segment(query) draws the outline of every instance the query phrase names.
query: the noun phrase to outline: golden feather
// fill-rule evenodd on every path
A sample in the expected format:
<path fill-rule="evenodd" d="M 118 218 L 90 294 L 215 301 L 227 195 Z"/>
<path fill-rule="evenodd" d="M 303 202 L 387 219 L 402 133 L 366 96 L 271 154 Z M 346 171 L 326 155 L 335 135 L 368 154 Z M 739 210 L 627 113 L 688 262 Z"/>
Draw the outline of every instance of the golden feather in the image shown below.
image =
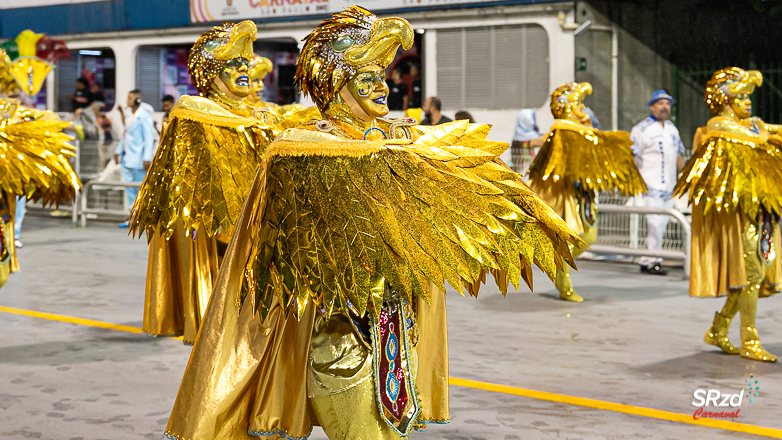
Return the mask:
<path fill-rule="evenodd" d="M 42 200 L 44 205 L 66 203 L 72 201 L 80 187 L 80 182 L 70 165 L 69 158 L 75 156 L 75 148 L 67 143 L 72 139 L 61 131 L 71 123 L 49 120 L 28 120 L 23 122 L 0 124 L 0 192 L 29 196 L 33 201 Z"/>
<path fill-rule="evenodd" d="M 536 263 L 552 278 L 556 267 L 571 261 L 568 245 L 582 243 L 575 233 L 521 181 L 521 177 L 499 162 L 495 155 L 462 144 L 480 145 L 480 135 L 465 122 L 456 122 L 428 130 L 413 143 L 406 141 L 309 141 L 306 133 L 298 141 L 293 130 L 271 145 L 257 178 L 266 183 L 259 199 L 246 201 L 254 206 L 253 219 L 255 232 L 245 272 L 245 281 L 239 302 L 253 297 L 253 305 L 263 317 L 273 296 L 294 310 L 303 310 L 307 301 L 315 301 L 324 315 L 349 308 L 360 315 L 379 312 L 372 288 L 385 281 L 406 298 L 429 298 L 428 280 L 444 290 L 444 282 L 475 295 L 490 271 L 504 294 L 510 280 L 517 288 L 522 278 L 531 284 L 530 267 Z"/>

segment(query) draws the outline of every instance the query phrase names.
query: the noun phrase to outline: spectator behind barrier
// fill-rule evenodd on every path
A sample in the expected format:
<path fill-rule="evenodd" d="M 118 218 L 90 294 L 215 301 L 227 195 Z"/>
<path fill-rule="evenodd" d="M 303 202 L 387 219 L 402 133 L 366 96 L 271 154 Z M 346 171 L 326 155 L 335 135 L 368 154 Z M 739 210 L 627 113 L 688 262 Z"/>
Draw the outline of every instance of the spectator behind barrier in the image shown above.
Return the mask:
<path fill-rule="evenodd" d="M 421 121 L 421 125 L 437 125 L 452 121 L 453 120 L 441 114 L 442 103 L 440 99 L 436 97 L 428 97 L 424 103 L 423 108 L 423 112 L 425 117 L 423 121 Z"/>

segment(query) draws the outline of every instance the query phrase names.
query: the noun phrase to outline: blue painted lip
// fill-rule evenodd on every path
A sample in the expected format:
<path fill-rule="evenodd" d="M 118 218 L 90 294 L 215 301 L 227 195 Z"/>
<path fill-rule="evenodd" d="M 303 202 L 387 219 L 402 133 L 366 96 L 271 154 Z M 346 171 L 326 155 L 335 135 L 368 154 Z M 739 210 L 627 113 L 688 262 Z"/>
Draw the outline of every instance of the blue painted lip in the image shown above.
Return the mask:
<path fill-rule="evenodd" d="M 239 76 L 235 81 L 236 84 L 238 85 L 245 86 L 249 86 L 249 77 L 245 75 L 241 75 L 243 76 Z"/>
<path fill-rule="evenodd" d="M 387 99 L 386 95 L 383 95 L 373 100 L 373 102 L 383 105 L 386 105 L 387 103 Z"/>

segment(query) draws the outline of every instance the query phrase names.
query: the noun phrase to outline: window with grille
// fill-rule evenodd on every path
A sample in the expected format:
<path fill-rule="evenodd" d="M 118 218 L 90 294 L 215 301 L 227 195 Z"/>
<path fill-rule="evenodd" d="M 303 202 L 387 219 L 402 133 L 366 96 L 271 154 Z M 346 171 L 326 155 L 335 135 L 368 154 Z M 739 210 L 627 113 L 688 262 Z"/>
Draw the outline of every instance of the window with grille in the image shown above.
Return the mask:
<path fill-rule="evenodd" d="M 544 27 L 534 24 L 508 26 L 443 29 L 437 30 L 437 93 L 445 108 L 470 108 L 493 109 L 536 108 L 543 105 L 549 97 L 549 50 L 548 37 Z"/>
<path fill-rule="evenodd" d="M 157 112 L 162 110 L 161 96 L 161 48 L 156 46 L 148 46 L 146 47 L 139 47 L 137 54 L 136 73 L 136 86 L 141 92 L 143 97 L 143 101 L 150 104 Z"/>

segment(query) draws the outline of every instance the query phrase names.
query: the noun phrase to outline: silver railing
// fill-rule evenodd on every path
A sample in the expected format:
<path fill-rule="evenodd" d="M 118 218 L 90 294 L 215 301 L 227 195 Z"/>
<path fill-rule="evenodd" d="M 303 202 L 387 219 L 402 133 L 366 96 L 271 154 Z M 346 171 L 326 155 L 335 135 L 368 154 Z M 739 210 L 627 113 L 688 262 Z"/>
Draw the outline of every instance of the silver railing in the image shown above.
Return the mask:
<path fill-rule="evenodd" d="M 598 223 L 598 241 L 591 246 L 592 253 L 598 254 L 657 257 L 666 259 L 683 260 L 684 264 L 684 278 L 688 280 L 690 273 L 691 245 L 691 224 L 683 213 L 674 209 L 655 208 L 601 203 L 598 207 L 599 218 Z M 640 245 L 641 226 L 645 227 L 645 222 L 639 222 L 639 215 L 650 215 L 648 214 L 669 215 L 677 222 L 669 225 L 664 242 L 663 250 L 649 250 Z M 615 228 L 615 224 L 619 223 L 623 224 L 601 238 L 600 231 L 601 223 L 608 223 L 607 228 Z M 669 245 L 672 240 L 678 245 L 673 247 Z M 674 240 L 669 239 L 671 235 L 675 235 Z"/>
<path fill-rule="evenodd" d="M 96 215 L 101 214 L 127 218 L 129 214 L 129 210 L 125 205 L 120 209 L 109 205 L 114 205 L 110 200 L 106 200 L 103 207 L 88 207 L 88 201 L 95 201 L 94 197 L 91 198 L 91 193 L 93 194 L 99 190 L 117 191 L 121 191 L 121 197 L 125 197 L 124 188 L 140 188 L 142 182 L 101 182 L 93 180 L 83 185 L 79 206 L 78 215 L 81 227 L 86 227 L 87 220 L 89 214 Z"/>

